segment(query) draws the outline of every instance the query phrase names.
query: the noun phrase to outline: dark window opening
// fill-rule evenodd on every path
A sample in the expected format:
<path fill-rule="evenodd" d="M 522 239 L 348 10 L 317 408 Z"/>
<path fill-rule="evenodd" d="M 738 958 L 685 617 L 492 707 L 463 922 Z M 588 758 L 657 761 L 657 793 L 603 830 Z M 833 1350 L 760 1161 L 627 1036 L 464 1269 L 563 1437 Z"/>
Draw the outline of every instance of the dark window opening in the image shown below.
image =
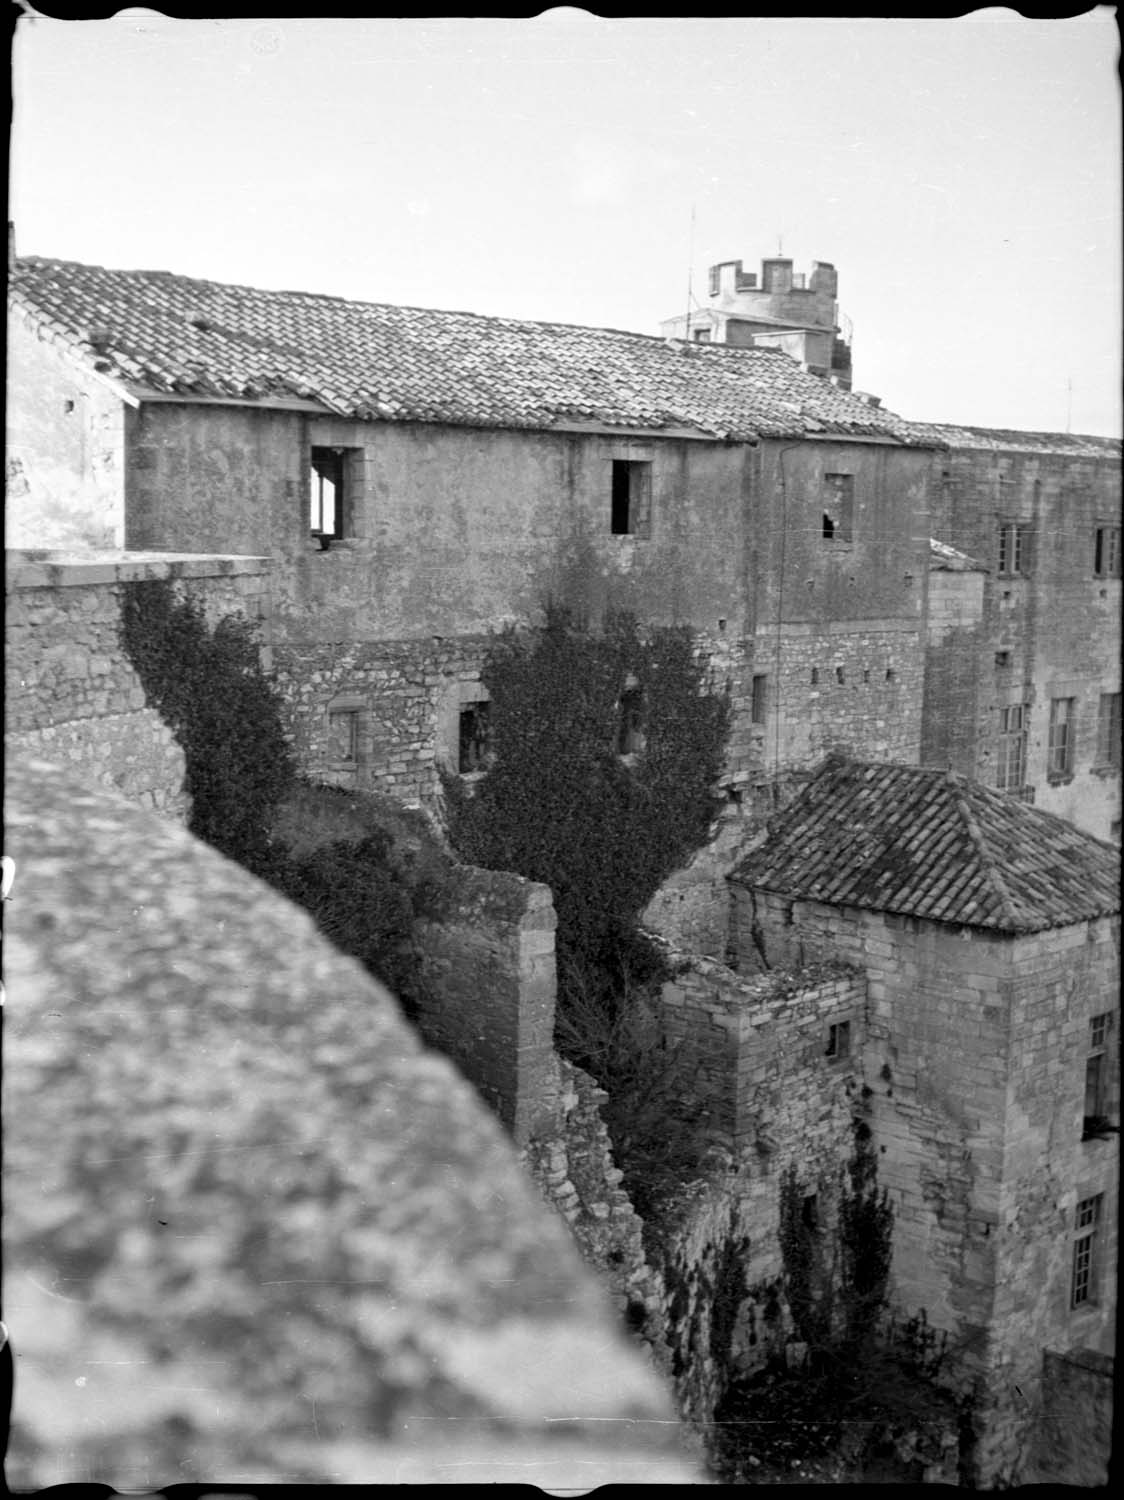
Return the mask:
<path fill-rule="evenodd" d="M 322 549 L 326 549 L 331 542 L 344 536 L 344 506 L 345 502 L 344 461 L 345 457 L 343 449 L 313 448 L 311 452 L 310 473 L 310 528 L 312 536 L 319 540 Z"/>
<path fill-rule="evenodd" d="M 801 1216 L 803 1226 L 810 1231 L 816 1231 L 820 1226 L 818 1195 L 814 1193 L 805 1195 L 802 1201 Z"/>
<path fill-rule="evenodd" d="M 845 669 L 841 666 L 836 666 L 836 682 L 841 685 L 845 683 Z"/>
<path fill-rule="evenodd" d="M 829 1059 L 837 1061 L 845 1059 L 850 1056 L 850 1021 L 847 1020 L 831 1024 L 829 1028 L 826 1050 L 826 1055 Z"/>
<path fill-rule="evenodd" d="M 885 681 L 888 683 L 893 683 L 895 675 L 893 667 L 887 667 L 885 675 Z"/>
<path fill-rule="evenodd" d="M 751 696 L 751 722 L 756 725 L 762 725 L 766 724 L 768 688 L 768 675 L 754 675 L 752 679 Z"/>
<path fill-rule="evenodd" d="M 353 766 L 359 762 L 359 712 L 358 709 L 328 710 L 328 758 L 334 762 Z"/>
<path fill-rule="evenodd" d="M 710 342 L 711 338 L 711 333 L 709 328 L 698 328 L 694 330 L 694 341 L 702 343 Z"/>
<path fill-rule="evenodd" d="M 650 526 L 651 463 L 644 461 L 612 460 L 611 512 L 611 534 L 648 537 Z"/>
<path fill-rule="evenodd" d="M 864 684 L 869 684 L 870 680 L 870 673 L 869 669 L 863 669 L 862 679 Z"/>
<path fill-rule="evenodd" d="M 618 753 L 624 757 L 642 752 L 645 745 L 644 716 L 644 701 L 642 692 L 638 687 L 623 691 L 619 705 L 618 742 Z"/>
<path fill-rule="evenodd" d="M 1009 650 L 1000 650 L 995 653 L 995 665 L 1001 668 L 1005 668 L 1011 666 L 1012 655 Z"/>
<path fill-rule="evenodd" d="M 484 770 L 490 747 L 490 704 L 486 701 L 462 706 L 459 716 L 459 740 L 458 769 L 461 774 L 470 774 Z"/>
<path fill-rule="evenodd" d="M 1102 526 L 1096 528 L 1094 547 L 1094 574 L 1099 577 L 1121 577 L 1121 528 L 1117 526 Z"/>
<path fill-rule="evenodd" d="M 822 522 L 822 535 L 824 539 L 844 543 L 851 543 L 853 539 L 853 476 L 849 474 L 824 474 L 824 506 Z"/>
<path fill-rule="evenodd" d="M 1121 692 L 1100 694 L 1098 721 L 1097 766 L 1110 767 L 1119 771 L 1121 767 L 1121 739 L 1122 735 L 1121 712 Z"/>
<path fill-rule="evenodd" d="M 1113 1013 L 1105 1012 L 1090 1018 L 1089 1050 L 1086 1060 L 1084 1106 L 1083 1111 L 1083 1138 L 1090 1138 L 1107 1132 L 1110 1126 L 1108 1037 Z"/>
<path fill-rule="evenodd" d="M 819 682 L 819 669 L 815 667 L 811 667 L 811 684 L 816 686 Z"/>

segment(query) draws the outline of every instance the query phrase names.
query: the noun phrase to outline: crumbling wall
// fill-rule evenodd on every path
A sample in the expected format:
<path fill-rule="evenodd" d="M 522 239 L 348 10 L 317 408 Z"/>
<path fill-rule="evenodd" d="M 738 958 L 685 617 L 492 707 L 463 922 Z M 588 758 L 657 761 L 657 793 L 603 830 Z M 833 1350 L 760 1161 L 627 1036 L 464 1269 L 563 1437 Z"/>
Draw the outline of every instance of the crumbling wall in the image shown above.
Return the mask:
<path fill-rule="evenodd" d="M 452 1059 L 521 1144 L 554 1124 L 559 1098 L 558 1060 L 553 1048 L 556 983 L 554 952 L 556 918 L 550 888 L 512 874 L 460 865 L 446 885 L 439 912 L 415 921 L 414 940 L 421 970 L 416 1022 L 426 1041 Z"/>
<path fill-rule="evenodd" d="M 269 601 L 268 563 L 254 558 L 184 557 L 156 554 L 11 552 L 7 568 L 6 751 L 12 757 L 48 756 L 102 785 L 115 787 L 132 800 L 184 821 L 187 816 L 184 752 L 155 708 L 148 706 L 142 682 L 124 653 L 119 635 L 124 591 L 131 581 L 163 578 L 202 603 L 209 622 L 237 613 L 259 622 L 268 653 Z"/>

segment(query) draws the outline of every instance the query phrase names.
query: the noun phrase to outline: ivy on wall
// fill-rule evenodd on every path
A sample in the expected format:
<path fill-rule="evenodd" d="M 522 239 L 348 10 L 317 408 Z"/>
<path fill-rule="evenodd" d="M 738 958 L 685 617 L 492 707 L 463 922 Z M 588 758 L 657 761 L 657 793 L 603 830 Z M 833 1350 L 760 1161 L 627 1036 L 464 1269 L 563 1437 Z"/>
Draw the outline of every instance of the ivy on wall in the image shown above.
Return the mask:
<path fill-rule="evenodd" d="M 300 791 L 293 756 L 283 733 L 282 699 L 261 666 L 252 621 L 226 617 L 211 631 L 198 601 L 177 595 L 168 579 L 126 583 L 120 632 L 123 648 L 143 684 L 147 699 L 173 731 L 185 755 L 191 832 L 269 883 L 310 913 L 325 936 L 390 987 L 410 1014 L 417 967 L 410 940 L 412 914 L 410 897 L 390 868 L 390 835 L 369 829 L 361 839 L 336 839 L 297 856 L 272 834 L 279 809 Z"/>
<path fill-rule="evenodd" d="M 730 710 L 726 693 L 714 691 L 688 628 L 660 627 L 641 635 L 633 616 L 609 614 L 600 632 L 592 632 L 563 607 L 549 606 L 543 628 L 532 635 L 509 632 L 495 644 L 482 675 L 491 697 L 491 764 L 471 797 L 457 781 L 446 782 L 450 837 L 463 859 L 488 868 L 508 870 L 551 886 L 558 917 L 560 1044 L 573 1061 L 598 1073 L 598 1061 L 564 1030 L 567 1016 L 591 1003 L 610 1017 L 659 970 L 655 954 L 636 932 L 636 919 L 661 882 L 704 841 L 718 805 L 714 791 L 729 730 Z"/>
<path fill-rule="evenodd" d="M 120 632 L 123 648 L 143 684 L 147 699 L 173 731 L 186 757 L 186 789 L 191 799 L 190 831 L 256 873 L 267 874 L 270 862 L 268 828 L 274 811 L 294 783 L 294 762 L 283 732 L 280 699 L 261 668 L 252 622 L 239 618 L 224 618 L 212 632 L 207 625 L 201 604 L 189 597 L 178 598 L 169 580 L 146 580 L 125 584 Z"/>

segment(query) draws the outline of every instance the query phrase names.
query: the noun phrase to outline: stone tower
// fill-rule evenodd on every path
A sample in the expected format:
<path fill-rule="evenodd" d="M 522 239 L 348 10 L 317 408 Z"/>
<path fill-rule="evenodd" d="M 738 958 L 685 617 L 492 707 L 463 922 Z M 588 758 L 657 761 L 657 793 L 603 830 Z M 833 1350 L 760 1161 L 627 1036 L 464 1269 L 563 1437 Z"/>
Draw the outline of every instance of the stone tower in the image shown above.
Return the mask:
<path fill-rule="evenodd" d="M 813 261 L 810 275 L 793 273 L 793 260 L 778 256 L 762 260 L 760 274 L 743 272 L 741 261 L 722 262 L 709 268 L 707 305 L 661 323 L 663 336 L 699 342 L 720 342 L 747 347 L 781 348 L 808 370 L 848 390 L 851 386 L 851 347 L 840 331 L 837 300 L 838 275 L 832 263 Z"/>

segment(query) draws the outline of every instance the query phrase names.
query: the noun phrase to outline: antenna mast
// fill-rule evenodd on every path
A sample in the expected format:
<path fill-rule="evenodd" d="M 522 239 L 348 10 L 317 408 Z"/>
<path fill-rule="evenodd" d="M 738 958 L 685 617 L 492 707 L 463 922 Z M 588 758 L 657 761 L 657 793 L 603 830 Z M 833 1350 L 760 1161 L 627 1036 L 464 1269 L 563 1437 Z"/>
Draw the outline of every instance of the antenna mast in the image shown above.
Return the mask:
<path fill-rule="evenodd" d="M 686 314 L 683 336 L 685 341 L 690 341 L 690 318 L 693 299 L 693 254 L 695 223 L 695 205 L 693 202 L 691 206 L 689 241 L 687 291 Z"/>

